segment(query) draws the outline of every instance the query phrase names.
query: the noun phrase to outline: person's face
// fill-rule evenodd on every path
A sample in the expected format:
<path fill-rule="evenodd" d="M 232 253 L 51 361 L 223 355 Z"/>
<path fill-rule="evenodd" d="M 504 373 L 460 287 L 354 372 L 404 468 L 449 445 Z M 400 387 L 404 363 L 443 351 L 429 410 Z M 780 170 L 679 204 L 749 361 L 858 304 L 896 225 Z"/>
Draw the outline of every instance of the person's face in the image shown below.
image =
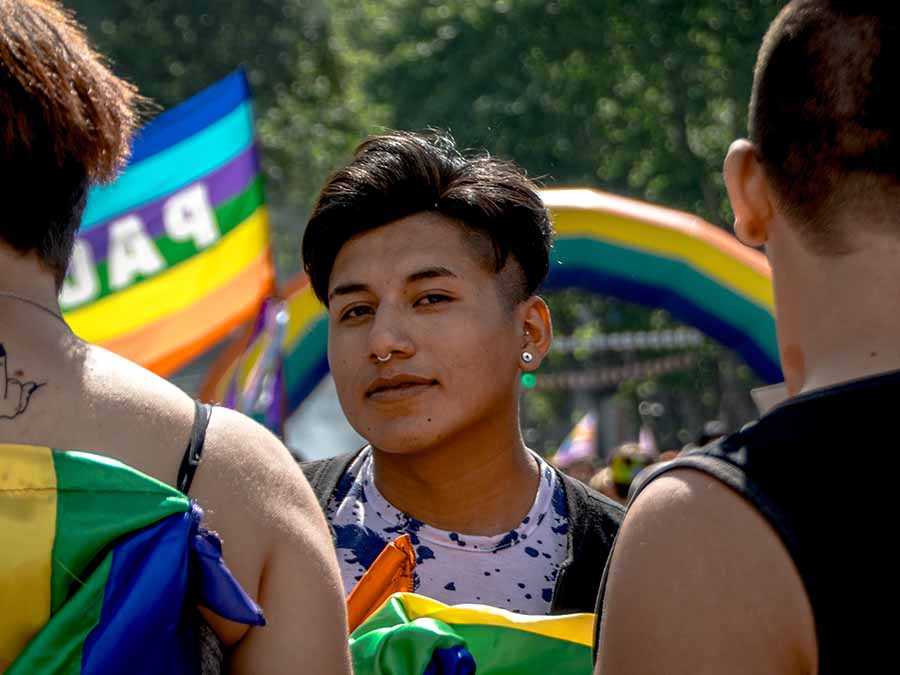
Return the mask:
<path fill-rule="evenodd" d="M 454 221 L 435 213 L 420 213 L 358 235 L 343 246 L 336 259 L 329 282 L 329 360 L 341 405 L 351 425 L 374 446 L 386 452 L 409 453 L 427 449 L 481 422 L 516 410 L 521 352 L 528 346 L 525 302 L 513 308 L 500 292 L 499 279 L 473 245 L 470 234 Z M 535 366 L 543 353 L 535 353 Z"/>

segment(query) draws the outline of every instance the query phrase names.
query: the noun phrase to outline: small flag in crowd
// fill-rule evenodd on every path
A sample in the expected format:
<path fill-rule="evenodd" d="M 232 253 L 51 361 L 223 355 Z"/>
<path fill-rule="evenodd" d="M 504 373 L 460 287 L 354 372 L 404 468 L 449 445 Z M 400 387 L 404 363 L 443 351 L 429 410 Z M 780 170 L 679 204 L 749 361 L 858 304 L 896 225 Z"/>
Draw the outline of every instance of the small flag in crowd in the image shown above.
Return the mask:
<path fill-rule="evenodd" d="M 578 461 L 593 461 L 596 455 L 597 431 L 597 416 L 593 413 L 587 413 L 575 426 L 560 446 L 552 461 L 555 466 L 565 468 Z"/>

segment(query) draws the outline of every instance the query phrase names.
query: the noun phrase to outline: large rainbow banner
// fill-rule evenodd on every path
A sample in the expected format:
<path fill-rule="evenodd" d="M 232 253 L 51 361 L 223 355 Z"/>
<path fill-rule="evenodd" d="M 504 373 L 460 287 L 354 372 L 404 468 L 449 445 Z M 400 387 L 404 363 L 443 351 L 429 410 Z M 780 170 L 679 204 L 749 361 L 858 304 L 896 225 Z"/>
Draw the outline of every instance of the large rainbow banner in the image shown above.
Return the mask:
<path fill-rule="evenodd" d="M 764 255 L 741 244 L 735 237 L 693 215 L 589 189 L 555 189 L 542 192 L 544 200 L 552 213 L 557 236 L 546 289 L 578 287 L 648 306 L 666 309 L 675 317 L 737 352 L 764 382 L 771 383 L 782 381 L 774 318 L 774 302 L 770 268 Z"/>
<path fill-rule="evenodd" d="M 541 193 L 551 211 L 557 235 L 545 289 L 577 288 L 667 310 L 676 318 L 703 331 L 706 335 L 735 350 L 765 383 L 782 381 L 776 335 L 770 267 L 764 255 L 743 245 L 726 232 L 692 215 L 589 189 L 549 189 Z M 304 277 L 299 276 L 285 294 L 289 317 L 282 343 L 286 408 L 290 412 L 301 404 L 327 372 L 327 314 Z M 232 348 L 212 371 L 203 393 L 206 400 L 225 401 L 229 384 L 246 382 L 264 346 L 255 341 L 249 336 Z"/>
<path fill-rule="evenodd" d="M 91 190 L 60 301 L 73 332 L 88 341 L 99 344 L 166 376 L 256 314 L 260 302 L 272 291 L 274 276 L 269 253 L 268 229 L 262 178 L 254 136 L 253 113 L 249 88 L 243 72 L 237 72 L 155 119 L 137 136 L 129 165 L 114 183 Z"/>

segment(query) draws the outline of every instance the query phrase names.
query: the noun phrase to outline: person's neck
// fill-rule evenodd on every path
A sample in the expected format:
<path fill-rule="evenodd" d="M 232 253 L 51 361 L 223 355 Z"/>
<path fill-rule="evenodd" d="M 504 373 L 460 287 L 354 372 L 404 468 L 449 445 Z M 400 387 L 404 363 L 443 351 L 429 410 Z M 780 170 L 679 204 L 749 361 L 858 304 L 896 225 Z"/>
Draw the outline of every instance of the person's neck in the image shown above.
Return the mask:
<path fill-rule="evenodd" d="M 65 356 L 78 341 L 73 335 L 61 315 L 54 276 L 35 256 L 23 256 L 0 244 L 0 343 L 4 343 L 6 351 L 15 350 L 15 357 L 19 363 L 40 364 L 44 366 L 55 362 L 54 355 Z"/>
<path fill-rule="evenodd" d="M 499 423 L 487 416 L 481 425 L 467 430 L 437 446 L 415 453 L 397 454 L 374 449 L 375 484 L 380 493 L 393 505 L 404 512 L 434 527 L 463 534 L 488 536 L 510 531 L 519 525 L 532 506 L 539 483 L 537 464 L 522 440 L 516 415 Z"/>
<path fill-rule="evenodd" d="M 793 310 L 799 313 L 798 332 L 803 363 L 801 375 L 793 388 L 796 392 L 807 392 L 854 380 L 900 369 L 900 314 L 894 310 L 900 303 L 900 269 L 896 262 L 900 253 L 900 240 L 882 237 L 876 245 L 870 245 L 859 251 L 842 257 L 820 260 L 818 265 L 807 265 L 808 280 Z"/>
<path fill-rule="evenodd" d="M 35 255 L 22 255 L 0 244 L 0 301 L 6 300 L 25 304 L 29 301 L 56 314 L 61 315 L 56 284 L 53 273 L 41 264 Z"/>

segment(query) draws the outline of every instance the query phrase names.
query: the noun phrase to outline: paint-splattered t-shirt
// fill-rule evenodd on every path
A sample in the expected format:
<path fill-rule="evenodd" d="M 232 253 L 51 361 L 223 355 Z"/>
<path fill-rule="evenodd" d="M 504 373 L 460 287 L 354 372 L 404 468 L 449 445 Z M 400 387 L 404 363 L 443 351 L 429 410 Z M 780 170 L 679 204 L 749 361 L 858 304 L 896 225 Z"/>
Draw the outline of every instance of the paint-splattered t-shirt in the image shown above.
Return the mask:
<path fill-rule="evenodd" d="M 437 529 L 396 509 L 378 492 L 373 479 L 372 448 L 366 448 L 354 461 L 341 479 L 329 502 L 326 514 L 335 531 L 337 552 L 345 591 L 349 593 L 386 544 L 402 534 L 409 534 L 416 552 L 417 561 L 414 579 L 414 591 L 448 604 L 479 603 L 528 614 L 548 614 L 559 569 L 567 555 L 569 518 L 564 489 L 554 470 L 539 458 L 541 481 L 531 509 L 516 529 L 496 536 L 473 536 Z"/>

